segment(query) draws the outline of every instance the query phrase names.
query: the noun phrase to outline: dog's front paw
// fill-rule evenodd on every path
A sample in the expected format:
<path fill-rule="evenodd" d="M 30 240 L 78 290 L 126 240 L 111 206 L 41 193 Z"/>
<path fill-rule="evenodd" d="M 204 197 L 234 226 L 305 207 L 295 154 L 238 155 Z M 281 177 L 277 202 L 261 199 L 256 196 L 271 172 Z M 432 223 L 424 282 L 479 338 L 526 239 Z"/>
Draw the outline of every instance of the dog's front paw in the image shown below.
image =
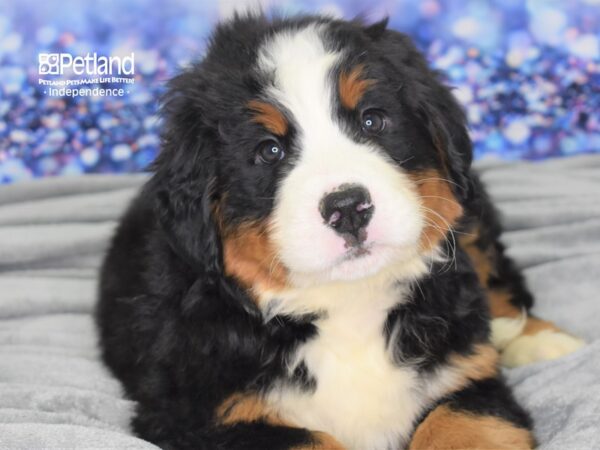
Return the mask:
<path fill-rule="evenodd" d="M 585 345 L 584 341 L 561 331 L 548 330 L 544 330 L 532 335 L 522 335 L 517 337 L 505 346 L 501 354 L 501 361 L 504 366 L 511 367 L 517 367 L 538 361 L 555 359 L 573 352 Z"/>

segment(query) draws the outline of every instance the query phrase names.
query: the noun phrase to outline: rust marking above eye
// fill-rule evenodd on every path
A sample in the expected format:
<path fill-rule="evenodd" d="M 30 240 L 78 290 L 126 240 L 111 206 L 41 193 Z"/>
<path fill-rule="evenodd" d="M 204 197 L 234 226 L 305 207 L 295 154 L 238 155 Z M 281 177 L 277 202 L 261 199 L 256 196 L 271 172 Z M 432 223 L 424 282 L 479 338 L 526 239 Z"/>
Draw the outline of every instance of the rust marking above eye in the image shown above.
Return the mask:
<path fill-rule="evenodd" d="M 343 106 L 349 109 L 355 109 L 357 105 L 362 98 L 367 89 L 375 83 L 375 80 L 361 78 L 364 67 L 362 64 L 353 68 L 350 72 L 342 71 L 339 77 L 339 93 L 341 102 Z"/>
<path fill-rule="evenodd" d="M 272 104 L 256 100 L 252 100 L 247 103 L 248 108 L 254 112 L 253 121 L 260 124 L 276 135 L 281 136 L 286 135 L 288 128 L 288 124 L 287 120 L 281 111 Z"/>

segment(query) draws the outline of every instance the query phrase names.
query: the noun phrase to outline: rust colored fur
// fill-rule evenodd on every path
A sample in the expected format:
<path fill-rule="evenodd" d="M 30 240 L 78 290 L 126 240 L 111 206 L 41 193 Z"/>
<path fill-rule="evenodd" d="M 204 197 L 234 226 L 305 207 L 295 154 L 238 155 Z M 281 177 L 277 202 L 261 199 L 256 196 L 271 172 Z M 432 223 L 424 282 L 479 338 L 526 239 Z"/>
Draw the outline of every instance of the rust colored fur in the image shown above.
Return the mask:
<path fill-rule="evenodd" d="M 421 237 L 421 248 L 425 250 L 429 250 L 437 246 L 440 240 L 444 239 L 450 229 L 454 227 L 463 213 L 463 208 L 457 200 L 452 191 L 449 184 L 438 170 L 431 169 L 414 174 L 409 174 L 416 186 L 417 191 L 422 201 L 423 211 L 426 221 L 425 227 Z"/>
<path fill-rule="evenodd" d="M 362 65 L 358 65 L 349 72 L 342 72 L 339 77 L 339 93 L 341 102 L 343 106 L 349 109 L 355 109 L 366 91 L 370 86 L 374 84 L 374 80 L 366 79 L 362 79 L 363 67 Z"/>
<path fill-rule="evenodd" d="M 226 273 L 235 278 L 243 285 L 249 289 L 259 292 L 270 290 L 281 290 L 287 285 L 286 276 L 286 270 L 279 261 L 276 251 L 270 239 L 270 230 L 267 222 L 249 222 L 225 231 L 223 239 L 223 256 Z"/>
<path fill-rule="evenodd" d="M 226 399 L 218 408 L 216 412 L 217 422 L 224 424 L 230 424 L 240 422 L 251 422 L 261 420 L 267 421 L 272 424 L 283 425 L 283 421 L 279 418 L 257 394 L 234 394 Z"/>
<path fill-rule="evenodd" d="M 259 123 L 267 129 L 276 135 L 281 136 L 285 135 L 288 129 L 288 123 L 283 113 L 273 105 L 268 103 L 256 100 L 253 100 L 248 103 L 248 107 L 255 113 L 253 120 L 258 123 Z"/>
<path fill-rule="evenodd" d="M 493 318 L 506 318 L 519 319 L 525 311 L 513 304 L 511 292 L 507 289 L 494 287 L 491 286 L 490 279 L 498 276 L 495 266 L 497 256 L 495 250 L 490 247 L 482 249 L 477 245 L 480 237 L 480 231 L 478 227 L 474 227 L 471 232 L 462 235 L 459 239 L 459 244 L 468 255 L 482 285 L 486 290 L 491 314 Z M 523 335 L 533 335 L 545 330 L 556 331 L 563 331 L 551 322 L 539 319 L 532 316 L 528 315 L 525 326 L 522 332 Z"/>
<path fill-rule="evenodd" d="M 272 425 L 289 427 L 294 425 L 285 422 L 273 411 L 269 407 L 265 401 L 256 394 L 244 394 L 238 393 L 227 398 L 219 407 L 216 412 L 217 422 L 224 425 L 229 425 L 242 422 L 251 422 L 262 421 Z M 293 447 L 297 450 L 344 450 L 345 448 L 329 434 L 317 431 L 311 433 L 313 442 L 309 444 Z"/>
<path fill-rule="evenodd" d="M 523 450 L 533 448 L 534 443 L 530 432 L 497 417 L 476 415 L 452 410 L 447 406 L 443 405 L 436 408 L 417 428 L 410 445 L 410 450 L 460 450 L 473 449 L 506 450 Z"/>
<path fill-rule="evenodd" d="M 499 356 L 497 350 L 490 345 L 486 344 L 479 344 L 475 346 L 474 352 L 470 355 L 465 356 L 456 354 L 450 357 L 450 364 L 462 377 L 453 390 L 456 391 L 468 385 L 470 381 L 476 381 L 494 377 L 498 371 L 498 364 Z"/>

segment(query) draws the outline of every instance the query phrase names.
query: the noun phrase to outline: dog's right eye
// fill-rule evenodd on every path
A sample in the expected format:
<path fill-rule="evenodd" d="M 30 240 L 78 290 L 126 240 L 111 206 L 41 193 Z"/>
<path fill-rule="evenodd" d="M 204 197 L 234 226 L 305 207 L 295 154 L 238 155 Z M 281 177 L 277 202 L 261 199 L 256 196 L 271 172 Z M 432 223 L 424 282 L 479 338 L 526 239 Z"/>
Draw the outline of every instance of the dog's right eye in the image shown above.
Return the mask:
<path fill-rule="evenodd" d="M 386 119 L 384 115 L 381 111 L 374 109 L 369 109 L 364 111 L 362 115 L 362 129 L 365 133 L 370 135 L 377 134 L 381 132 L 385 129 L 386 125 Z"/>
<path fill-rule="evenodd" d="M 272 139 L 265 141 L 261 142 L 257 147 L 256 151 L 255 164 L 273 164 L 279 161 L 284 158 L 285 152 L 283 147 L 277 140 Z"/>

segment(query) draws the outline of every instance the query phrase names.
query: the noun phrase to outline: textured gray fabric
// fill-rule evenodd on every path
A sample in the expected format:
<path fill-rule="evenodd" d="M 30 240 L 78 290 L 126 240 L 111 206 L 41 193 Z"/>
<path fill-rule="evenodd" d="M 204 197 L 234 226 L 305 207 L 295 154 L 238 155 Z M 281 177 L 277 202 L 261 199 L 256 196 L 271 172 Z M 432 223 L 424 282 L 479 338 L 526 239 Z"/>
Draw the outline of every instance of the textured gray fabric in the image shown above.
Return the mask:
<path fill-rule="evenodd" d="M 95 293 L 97 268 L 117 218 L 145 177 L 139 176 L 92 176 L 46 180 L 0 187 L 0 448 L 156 448 L 130 435 L 127 424 L 134 407 L 133 403 L 122 398 L 120 385 L 100 364 L 91 314 Z M 561 359 L 505 371 L 521 403 L 532 412 L 536 423 L 536 435 L 543 449 L 575 449 L 600 448 L 600 328 L 597 324 L 600 309 L 600 156 L 591 156 L 529 164 L 479 163 L 483 178 L 504 215 L 507 232 L 503 238 L 511 254 L 522 268 L 537 299 L 534 311 L 585 338 L 590 344 L 576 353 Z"/>

